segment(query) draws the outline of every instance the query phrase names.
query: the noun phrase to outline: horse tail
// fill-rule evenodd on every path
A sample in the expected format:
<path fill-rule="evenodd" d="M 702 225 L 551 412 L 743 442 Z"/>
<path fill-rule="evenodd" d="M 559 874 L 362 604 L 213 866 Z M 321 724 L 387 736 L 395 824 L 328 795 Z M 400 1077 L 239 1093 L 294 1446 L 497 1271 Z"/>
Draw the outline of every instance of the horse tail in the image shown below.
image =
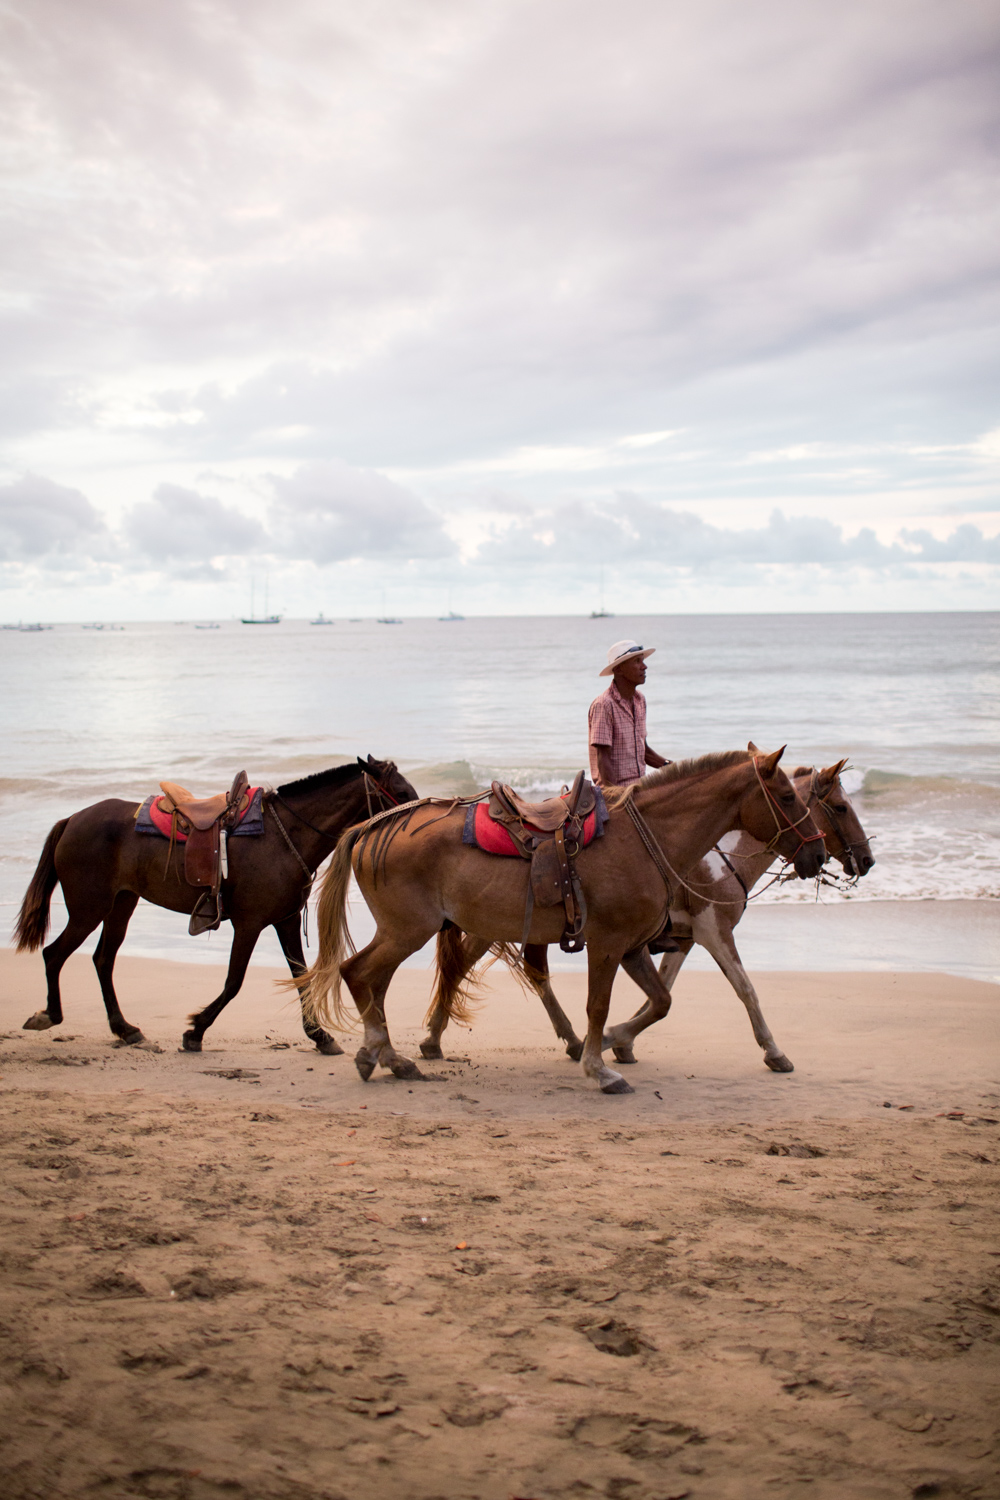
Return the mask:
<path fill-rule="evenodd" d="M 54 825 L 48 835 L 36 869 L 23 899 L 13 933 L 16 940 L 16 951 L 35 951 L 42 946 L 48 929 L 52 894 L 59 879 L 55 864 L 55 850 L 67 826 L 69 819 L 63 819 Z"/>
<path fill-rule="evenodd" d="M 317 922 L 319 949 L 315 963 L 293 983 L 301 989 L 303 1018 L 309 1024 L 352 1029 L 354 1022 L 345 1015 L 341 992 L 341 969 L 346 957 L 356 952 L 347 927 L 347 899 L 352 870 L 352 852 L 360 831 L 366 825 L 362 824 L 348 830 L 340 839 L 324 879 L 317 907 Z"/>
<path fill-rule="evenodd" d="M 464 947 L 464 934 L 461 928 L 450 924 L 437 935 L 436 979 L 431 1001 L 424 1024 L 430 1024 L 432 1016 L 442 1008 L 445 1014 L 447 1024 L 452 1021 L 468 1024 L 472 1020 L 480 981 L 469 967 Z"/>

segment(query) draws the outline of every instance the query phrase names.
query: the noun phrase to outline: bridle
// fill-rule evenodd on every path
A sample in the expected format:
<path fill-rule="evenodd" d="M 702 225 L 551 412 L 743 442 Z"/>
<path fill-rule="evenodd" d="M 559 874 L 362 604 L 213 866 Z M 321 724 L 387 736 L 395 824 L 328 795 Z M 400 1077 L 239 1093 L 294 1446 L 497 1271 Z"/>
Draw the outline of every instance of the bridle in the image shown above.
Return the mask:
<path fill-rule="evenodd" d="M 400 800 L 391 793 L 366 770 L 363 773 L 363 784 L 365 789 L 369 820 L 373 815 L 372 797 L 374 792 L 375 797 L 397 808 L 401 805 Z M 383 811 L 388 810 L 384 807 L 376 807 L 375 811 Z"/>
<path fill-rule="evenodd" d="M 765 847 L 766 851 L 777 850 L 778 841 L 789 831 L 797 834 L 800 842 L 791 856 L 784 856 L 788 862 L 794 861 L 801 849 L 811 843 L 823 840 L 823 834 L 818 831 L 811 835 L 805 835 L 800 830 L 800 825 L 811 818 L 809 807 L 805 807 L 802 816 L 793 822 L 766 785 L 760 769 L 758 756 L 754 755 L 752 761 L 757 781 L 770 809 L 776 825 L 776 833 Z"/>
<path fill-rule="evenodd" d="M 868 840 L 856 841 L 847 840 L 839 820 L 839 816 L 825 797 L 819 795 L 817 788 L 817 771 L 814 767 L 810 787 L 810 800 L 823 808 L 833 830 L 850 862 L 850 878 L 856 883 L 862 875 L 856 851 Z"/>

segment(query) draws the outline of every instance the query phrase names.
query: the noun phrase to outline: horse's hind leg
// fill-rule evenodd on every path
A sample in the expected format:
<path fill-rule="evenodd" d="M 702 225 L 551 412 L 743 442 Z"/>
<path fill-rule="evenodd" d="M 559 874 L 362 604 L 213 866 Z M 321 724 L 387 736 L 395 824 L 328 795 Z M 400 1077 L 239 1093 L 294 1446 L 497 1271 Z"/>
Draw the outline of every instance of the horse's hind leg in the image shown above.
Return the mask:
<path fill-rule="evenodd" d="M 246 971 L 260 932 L 260 927 L 234 924 L 234 932 L 229 965 L 223 990 L 219 996 L 202 1010 L 189 1016 L 190 1028 L 182 1034 L 182 1051 L 201 1052 L 203 1034 L 213 1023 L 232 998 L 237 994 L 243 983 Z"/>
<path fill-rule="evenodd" d="M 671 991 L 673 982 L 693 944 L 693 939 L 678 940 L 680 951 L 664 954 L 664 963 L 658 973 L 646 946 L 622 958 L 622 966 L 633 980 L 647 995 L 646 1001 L 630 1019 L 606 1029 L 603 1041 L 604 1049 L 611 1048 L 617 1061 L 624 1064 L 635 1064 L 634 1042 L 642 1031 L 664 1017 L 669 1011 L 672 1001 Z"/>
<path fill-rule="evenodd" d="M 433 928 L 411 943 L 401 944 L 377 933 L 371 943 L 343 965 L 341 971 L 364 1025 L 364 1040 L 354 1059 L 362 1080 L 368 1081 L 377 1064 L 390 1070 L 397 1078 L 422 1080 L 424 1076 L 414 1061 L 397 1053 L 391 1044 L 384 1012 L 384 998 L 393 975 L 404 960 L 419 949 L 433 934 Z"/>
<path fill-rule="evenodd" d="M 449 1022 L 449 1011 L 438 994 L 427 1017 L 428 1034 L 419 1044 L 422 1057 L 429 1060 L 440 1060 L 444 1056 L 441 1044 L 441 1037 Z M 487 952 L 490 946 L 490 942 L 473 934 L 466 934 L 462 943 L 462 980 Z"/>
<path fill-rule="evenodd" d="M 548 1015 L 557 1037 L 566 1044 L 566 1054 L 572 1061 L 579 1061 L 582 1055 L 584 1043 L 576 1034 L 572 1025 L 562 1008 L 551 986 L 547 961 L 547 946 L 539 944 L 528 944 L 524 951 L 524 974 L 538 995 Z"/>
<path fill-rule="evenodd" d="M 120 1009 L 113 983 L 114 964 L 139 898 L 132 892 L 123 890 L 118 892 L 111 910 L 105 920 L 100 940 L 93 956 L 111 1030 L 120 1041 L 129 1044 L 136 1044 L 146 1041 L 141 1030 L 127 1022 Z"/>
<path fill-rule="evenodd" d="M 295 913 L 273 924 L 293 978 L 298 978 L 306 969 L 302 946 L 300 913 Z M 303 1013 L 303 1028 L 307 1036 L 316 1046 L 322 1055 L 342 1055 L 343 1050 L 334 1037 L 314 1022 L 307 1021 Z M 299 991 L 301 1002 L 302 994 L 301 987 Z"/>
<path fill-rule="evenodd" d="M 92 911 L 85 916 L 70 915 L 66 928 L 43 951 L 47 988 L 47 1000 L 46 1009 L 36 1012 L 24 1023 L 22 1030 L 46 1030 L 63 1022 L 63 1016 L 59 980 L 62 967 L 71 955 L 100 924 L 105 915 L 103 911 Z"/>

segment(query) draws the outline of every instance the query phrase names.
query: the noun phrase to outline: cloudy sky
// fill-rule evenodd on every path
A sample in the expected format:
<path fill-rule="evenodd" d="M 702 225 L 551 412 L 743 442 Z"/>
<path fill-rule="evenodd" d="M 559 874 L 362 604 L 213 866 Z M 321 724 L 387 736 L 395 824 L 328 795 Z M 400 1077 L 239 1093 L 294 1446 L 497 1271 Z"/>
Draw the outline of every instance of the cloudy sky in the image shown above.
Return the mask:
<path fill-rule="evenodd" d="M 598 604 L 602 578 L 609 609 L 641 611 L 996 607 L 1000 574 L 999 9 L 988 0 L 504 0 L 0 0 L 0 379 L 0 619 L 227 615 L 247 609 L 251 579 L 270 581 L 270 604 L 294 614 L 440 613 L 584 612 Z"/>

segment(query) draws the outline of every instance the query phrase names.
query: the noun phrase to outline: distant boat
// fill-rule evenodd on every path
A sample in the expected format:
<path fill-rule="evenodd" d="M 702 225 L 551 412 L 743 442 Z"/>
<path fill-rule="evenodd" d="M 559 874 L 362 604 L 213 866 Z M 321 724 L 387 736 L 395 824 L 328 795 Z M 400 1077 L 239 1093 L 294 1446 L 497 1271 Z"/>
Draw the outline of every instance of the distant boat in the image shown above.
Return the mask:
<path fill-rule="evenodd" d="M 216 630 L 220 629 L 220 625 L 215 622 L 210 622 L 206 623 L 195 623 L 194 628 L 198 630 Z"/>
<path fill-rule="evenodd" d="M 600 608 L 590 612 L 590 619 L 599 619 L 614 618 L 613 613 L 605 608 L 604 587 L 604 568 L 602 567 L 600 571 Z"/>
<path fill-rule="evenodd" d="M 383 615 L 377 618 L 377 623 L 388 625 L 399 625 L 403 623 L 401 618 L 389 616 L 386 610 L 386 592 L 383 588 L 382 593 Z"/>
<path fill-rule="evenodd" d="M 335 621 L 325 616 L 321 610 L 317 617 L 309 621 L 310 625 L 333 625 Z"/>
<path fill-rule="evenodd" d="M 114 623 L 106 624 L 102 622 L 84 623 L 82 629 L 101 631 L 123 631 L 125 627 Z"/>
<path fill-rule="evenodd" d="M 439 620 L 443 622 L 461 621 L 465 618 L 462 614 L 449 610 L 447 614 L 440 616 Z"/>
<path fill-rule="evenodd" d="M 251 617 L 241 617 L 243 625 L 272 625 L 281 623 L 282 616 L 278 614 L 269 614 L 268 609 L 268 600 L 269 578 L 265 580 L 265 597 L 264 614 L 258 618 L 255 609 L 255 580 L 251 580 Z"/>
<path fill-rule="evenodd" d="M 52 630 L 51 626 L 44 625 L 40 623 L 32 624 L 19 624 L 17 628 L 20 633 L 40 633 L 46 630 Z"/>

